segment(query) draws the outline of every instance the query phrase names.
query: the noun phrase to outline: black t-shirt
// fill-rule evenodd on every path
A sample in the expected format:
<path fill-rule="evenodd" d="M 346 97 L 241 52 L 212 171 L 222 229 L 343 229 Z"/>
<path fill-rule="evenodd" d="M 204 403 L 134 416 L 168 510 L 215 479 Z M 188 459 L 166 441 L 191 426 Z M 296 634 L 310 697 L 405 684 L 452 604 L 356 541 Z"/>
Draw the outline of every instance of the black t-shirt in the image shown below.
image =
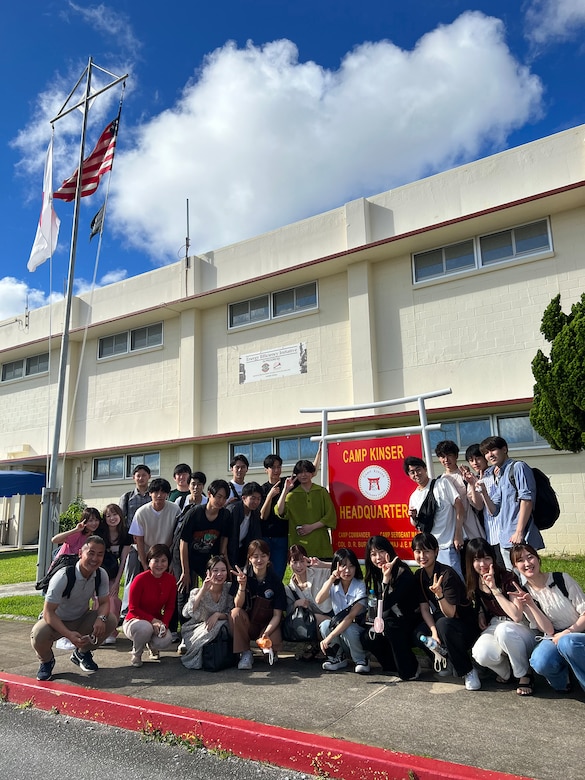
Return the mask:
<path fill-rule="evenodd" d="M 272 498 L 271 503 L 270 511 L 267 518 L 261 522 L 263 536 L 269 538 L 283 538 L 288 537 L 288 520 L 285 518 L 281 518 L 275 514 L 274 509 L 279 499 L 284 487 L 285 478 L 283 476 L 279 481 L 281 492 L 276 496 Z M 268 494 L 268 493 L 273 486 L 269 481 L 262 485 L 263 495 L 263 502 Z"/>
<path fill-rule="evenodd" d="M 465 585 L 455 570 L 451 567 L 436 561 L 431 577 L 428 576 L 425 570 L 421 568 L 416 574 L 419 585 L 419 603 L 428 602 L 432 614 L 437 617 L 442 615 L 438 601 L 430 589 L 435 573 L 438 579 L 443 574 L 442 589 L 446 601 L 457 608 L 456 616 L 463 619 L 474 620 L 473 607 L 467 596 Z"/>
<path fill-rule="evenodd" d="M 207 517 L 205 506 L 195 506 L 186 513 L 180 540 L 188 544 L 190 568 L 203 578 L 206 576 L 206 566 L 211 556 L 219 554 L 221 538 L 228 538 L 231 522 L 229 513 L 226 508 L 221 508 L 216 519 L 211 522 Z"/>
<path fill-rule="evenodd" d="M 272 608 L 275 609 L 285 611 L 287 604 L 285 588 L 282 582 L 273 571 L 271 566 L 268 567 L 264 580 L 258 581 L 255 576 L 250 565 L 247 570 L 246 602 L 245 607 L 246 611 L 250 611 L 254 597 L 259 596 L 272 602 Z M 239 586 L 237 581 L 233 581 L 230 592 L 235 598 Z"/>

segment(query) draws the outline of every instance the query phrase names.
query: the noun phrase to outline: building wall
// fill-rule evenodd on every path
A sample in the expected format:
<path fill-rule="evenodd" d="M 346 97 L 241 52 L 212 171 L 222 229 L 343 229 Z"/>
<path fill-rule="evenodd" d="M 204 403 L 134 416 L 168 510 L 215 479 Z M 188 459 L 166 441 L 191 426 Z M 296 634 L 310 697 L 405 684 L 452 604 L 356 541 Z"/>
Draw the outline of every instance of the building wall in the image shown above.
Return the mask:
<path fill-rule="evenodd" d="M 251 438 L 318 433 L 320 415 L 301 415 L 300 408 L 365 404 L 451 387 L 452 395 L 428 401 L 428 409 L 441 410 L 438 420 L 457 414 L 471 417 L 512 410 L 527 411 L 533 383 L 531 362 L 538 348 L 548 349 L 539 329 L 544 308 L 559 291 L 566 310 L 585 290 L 585 266 L 582 255 L 585 198 L 583 154 L 585 127 L 581 127 L 334 210 L 255 238 L 167 266 L 75 298 L 61 442 L 70 454 L 62 471 L 64 504 L 79 494 L 100 508 L 132 487 L 131 480 L 91 481 L 94 456 L 159 450 L 162 475 L 171 476 L 174 464 L 184 460 L 205 471 L 210 479 L 228 476 L 229 443 Z M 58 304 L 50 319 L 48 309 L 31 311 L 27 327 L 14 321 L 0 328 L 0 360 L 5 362 L 46 351 L 49 327 L 53 332 L 51 373 L 0 384 L 0 462 L 38 466 L 47 451 L 47 421 L 54 414 L 62 304 Z M 413 284 L 411 254 L 550 217 L 554 251 Z M 563 518 L 545 537 L 550 548 L 575 552 L 585 547 L 577 515 L 583 500 L 585 456 L 552 452 L 547 446 L 512 452 L 551 474 L 563 507 Z M 318 308 L 237 329 L 228 328 L 228 305 L 313 281 L 318 282 Z M 307 349 L 307 373 L 240 384 L 240 356 L 302 343 Z M 163 321 L 164 345 L 98 361 L 99 338 Z M 339 431 L 371 426 L 389 427 L 388 411 L 336 412 L 334 425 Z M 247 478 L 265 479 L 261 469 L 252 469 Z M 412 403 L 391 411 L 413 412 Z"/>

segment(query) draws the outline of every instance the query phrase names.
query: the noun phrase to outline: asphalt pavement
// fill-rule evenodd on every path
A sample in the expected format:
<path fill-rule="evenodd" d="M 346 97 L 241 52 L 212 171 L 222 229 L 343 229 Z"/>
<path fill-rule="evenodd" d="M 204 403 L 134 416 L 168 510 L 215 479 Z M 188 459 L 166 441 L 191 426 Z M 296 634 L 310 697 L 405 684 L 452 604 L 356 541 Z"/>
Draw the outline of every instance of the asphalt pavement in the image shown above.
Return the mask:
<path fill-rule="evenodd" d="M 249 724 L 244 741 L 254 741 L 254 730 L 265 735 L 270 726 L 286 728 L 286 741 L 292 754 L 294 742 L 311 739 L 313 746 L 332 738 L 358 744 L 364 762 L 378 748 L 421 757 L 422 765 L 429 758 L 479 768 L 459 775 L 437 763 L 442 772 L 412 775 L 416 777 L 479 777 L 482 769 L 544 780 L 581 780 L 584 768 L 580 751 L 575 749 L 575 732 L 583 727 L 585 696 L 582 691 L 559 697 L 540 679 L 533 697 L 518 697 L 513 686 L 498 685 L 490 674 L 483 678 L 482 691 L 465 691 L 462 679 L 440 678 L 427 668 L 418 681 L 402 682 L 375 667 L 369 676 L 356 675 L 351 668 L 333 673 L 322 671 L 320 663 L 295 660 L 295 645 L 287 645 L 277 664 L 271 667 L 257 650 L 253 671 L 230 669 L 219 673 L 185 670 L 173 646 L 159 661 L 147 660 L 140 669 L 130 666 L 130 643 L 121 633 L 116 644 L 98 649 L 93 656 L 101 669 L 88 675 L 70 662 L 68 651 L 57 650 L 53 683 L 36 682 L 38 664 L 29 642 L 30 622 L 0 620 L 0 680 L 7 700 L 16 701 L 18 695 L 40 703 L 44 697 L 70 695 L 104 701 L 100 714 L 110 707 L 112 725 L 120 725 L 116 719 L 128 701 L 137 700 L 139 711 L 151 703 L 168 713 L 194 710 L 209 714 L 212 730 L 214 717 L 244 719 Z M 317 774 L 326 770 L 313 760 Z M 381 776 L 364 772 L 362 778 Z"/>

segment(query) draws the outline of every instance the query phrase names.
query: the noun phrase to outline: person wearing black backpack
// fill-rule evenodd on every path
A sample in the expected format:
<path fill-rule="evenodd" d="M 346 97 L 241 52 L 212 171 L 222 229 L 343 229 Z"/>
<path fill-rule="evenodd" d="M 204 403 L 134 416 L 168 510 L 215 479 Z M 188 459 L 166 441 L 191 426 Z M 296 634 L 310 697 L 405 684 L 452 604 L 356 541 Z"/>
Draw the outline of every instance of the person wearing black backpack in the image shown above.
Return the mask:
<path fill-rule="evenodd" d="M 514 545 L 526 542 L 538 550 L 545 548 L 543 538 L 532 517 L 536 494 L 536 485 L 532 469 L 522 461 L 513 461 L 508 454 L 508 446 L 506 440 L 499 436 L 491 436 L 480 442 L 480 449 L 493 471 L 496 484 L 491 496 L 491 501 L 487 504 L 490 512 L 499 519 L 500 535 L 499 545 L 501 554 L 507 569 L 512 570 L 513 566 L 510 559 L 511 550 Z M 513 473 L 513 479 L 509 478 Z"/>
<path fill-rule="evenodd" d="M 52 646 L 60 637 L 66 637 L 75 647 L 70 660 L 85 672 L 93 672 L 98 670 L 91 651 L 96 649 L 116 628 L 117 618 L 110 614 L 109 583 L 106 571 L 101 568 L 105 552 L 105 541 L 99 536 L 93 535 L 88 537 L 81 550 L 78 563 L 74 566 L 64 567 L 51 578 L 46 596 L 42 616 L 31 631 L 31 645 L 40 661 L 37 679 L 41 681 L 51 680 L 55 661 Z M 97 598 L 97 610 L 89 608 L 89 603 L 95 594 Z"/>

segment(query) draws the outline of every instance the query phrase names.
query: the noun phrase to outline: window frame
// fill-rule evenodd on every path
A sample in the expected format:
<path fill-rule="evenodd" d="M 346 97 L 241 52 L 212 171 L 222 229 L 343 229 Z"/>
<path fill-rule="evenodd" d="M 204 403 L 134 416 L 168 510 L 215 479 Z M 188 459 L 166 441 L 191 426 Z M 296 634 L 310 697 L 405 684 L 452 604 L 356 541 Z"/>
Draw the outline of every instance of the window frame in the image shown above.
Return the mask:
<path fill-rule="evenodd" d="M 317 280 L 285 288 L 251 298 L 245 299 L 228 304 L 227 314 L 228 328 L 231 331 L 289 317 L 301 315 L 305 313 L 316 311 L 319 307 L 318 282 Z M 252 302 L 261 300 L 265 297 L 267 301 L 267 316 L 252 319 L 249 317 L 247 321 L 234 324 L 235 317 L 233 312 L 234 308 L 248 303 L 248 311 Z M 282 296 L 287 293 L 292 293 L 293 304 L 291 309 L 280 313 L 277 312 L 277 304 L 278 296 Z M 314 304 L 304 305 L 300 304 L 298 300 L 303 289 L 314 287 Z"/>
<path fill-rule="evenodd" d="M 0 382 L 12 382 L 43 374 L 47 374 L 49 371 L 50 357 L 49 352 L 44 352 L 11 361 L 3 362 L 0 375 Z M 40 361 L 41 358 L 46 365 L 46 368 L 44 367 L 39 370 L 32 370 L 31 365 L 32 361 Z M 16 367 L 20 366 L 20 374 L 7 377 L 6 375 L 8 367 Z"/>
<path fill-rule="evenodd" d="M 432 248 L 421 252 L 411 253 L 412 280 L 414 285 L 419 285 L 483 269 L 489 269 L 497 265 L 530 258 L 534 258 L 552 252 L 554 248 L 550 216 L 546 217 L 500 230 L 478 235 L 459 241 Z M 548 243 L 544 246 L 522 250 L 517 250 L 519 238 L 518 233 L 523 230 L 540 224 L 544 225 Z M 492 259 L 483 259 L 487 249 L 482 249 L 482 241 L 509 233 L 512 253 L 503 257 L 499 257 Z M 455 247 L 462 246 L 472 241 L 474 264 L 448 270 L 446 254 Z M 421 269 L 417 269 L 417 259 L 432 255 L 440 252 L 442 268 L 441 272 L 420 276 Z"/>
<path fill-rule="evenodd" d="M 97 456 L 92 459 L 91 480 L 92 484 L 96 483 L 113 482 L 120 482 L 132 479 L 133 460 L 137 463 L 146 463 L 151 469 L 151 477 L 160 476 L 160 451 L 148 451 L 139 453 L 127 453 Z M 99 463 L 104 461 L 121 461 L 121 473 L 112 475 L 112 469 L 108 468 L 108 475 L 102 477 L 98 476 Z M 153 460 L 155 457 L 158 461 L 157 465 L 153 469 Z"/>
<path fill-rule="evenodd" d="M 160 322 L 154 323 L 101 337 L 98 339 L 97 350 L 97 360 L 102 361 L 138 352 L 142 352 L 164 346 L 164 324 L 161 320 Z M 147 342 L 149 339 L 148 331 L 156 328 L 160 328 L 160 342 L 148 343 L 144 346 L 133 346 L 136 335 L 142 331 L 147 331 Z M 107 340 L 112 340 L 113 344 L 113 351 L 108 354 L 102 354 L 102 346 Z M 125 340 L 125 349 L 116 349 L 116 339 Z"/>

